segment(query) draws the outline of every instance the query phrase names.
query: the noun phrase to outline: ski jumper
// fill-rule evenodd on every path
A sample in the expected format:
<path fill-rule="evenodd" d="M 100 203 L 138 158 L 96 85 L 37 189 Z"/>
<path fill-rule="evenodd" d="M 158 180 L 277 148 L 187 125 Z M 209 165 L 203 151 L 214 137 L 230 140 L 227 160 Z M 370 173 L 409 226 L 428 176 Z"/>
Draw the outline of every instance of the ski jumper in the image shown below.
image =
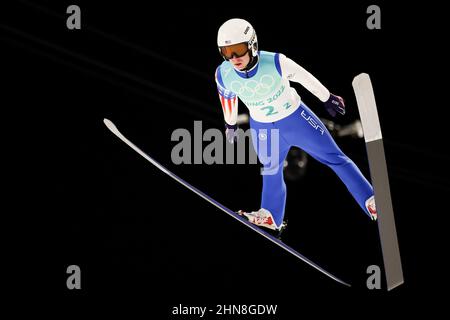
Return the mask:
<path fill-rule="evenodd" d="M 275 223 L 280 226 L 283 220 L 286 200 L 286 187 L 283 177 L 283 163 L 291 146 L 297 146 L 314 158 L 332 169 L 342 181 L 365 213 L 370 216 L 365 204 L 366 200 L 373 195 L 373 188 L 362 174 L 353 161 L 342 152 L 323 123 L 301 100 L 295 89 L 290 87 L 289 81 L 294 81 L 301 84 L 323 102 L 327 101 L 330 95 L 329 91 L 312 75 L 293 61 L 282 54 L 260 51 L 257 64 L 250 70 L 242 71 L 236 70 L 230 62 L 224 61 L 216 70 L 216 81 L 226 123 L 232 125 L 236 124 L 238 104 L 237 97 L 246 105 L 249 111 L 253 145 L 260 161 L 267 170 L 273 169 L 274 161 L 269 161 L 272 135 L 267 133 L 272 129 L 278 129 L 279 135 L 279 145 L 276 174 L 263 175 L 263 183 L 261 203 L 261 207 L 270 211 L 275 219 Z M 267 146 L 263 152 L 261 145 Z"/>

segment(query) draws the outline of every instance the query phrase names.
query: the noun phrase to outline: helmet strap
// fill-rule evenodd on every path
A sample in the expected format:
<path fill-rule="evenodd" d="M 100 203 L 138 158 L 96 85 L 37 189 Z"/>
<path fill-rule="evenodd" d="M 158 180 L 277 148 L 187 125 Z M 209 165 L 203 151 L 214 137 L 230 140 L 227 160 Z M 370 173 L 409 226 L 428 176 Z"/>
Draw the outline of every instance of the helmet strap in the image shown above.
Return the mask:
<path fill-rule="evenodd" d="M 250 61 L 247 65 L 243 70 L 243 71 L 247 71 L 254 67 L 258 62 L 258 55 L 254 56 L 253 55 L 251 50 L 249 50 L 248 53 L 250 56 Z"/>

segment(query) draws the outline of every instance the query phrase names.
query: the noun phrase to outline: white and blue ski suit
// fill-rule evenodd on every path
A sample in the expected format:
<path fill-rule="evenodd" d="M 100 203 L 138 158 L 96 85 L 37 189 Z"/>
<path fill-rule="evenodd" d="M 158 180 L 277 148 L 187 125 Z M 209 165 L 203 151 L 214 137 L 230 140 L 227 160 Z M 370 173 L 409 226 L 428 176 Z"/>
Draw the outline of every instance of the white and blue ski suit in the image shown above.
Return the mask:
<path fill-rule="evenodd" d="M 273 161 L 267 160 L 269 147 L 262 153 L 259 147 L 261 139 L 267 139 L 264 144 L 270 147 L 272 136 L 268 134 L 257 134 L 264 129 L 268 132 L 272 129 L 279 129 L 278 169 L 275 174 L 263 175 L 263 183 L 261 207 L 271 212 L 277 225 L 280 226 L 284 217 L 286 198 L 286 187 L 283 177 L 283 163 L 291 146 L 297 146 L 322 163 L 330 167 L 339 177 L 366 214 L 370 215 L 365 204 L 367 199 L 373 196 L 373 188 L 352 160 L 347 157 L 339 148 L 323 123 L 301 100 L 295 89 L 290 87 L 290 80 L 301 84 L 323 102 L 327 101 L 330 96 L 329 91 L 313 76 L 303 68 L 282 54 L 260 51 L 258 57 L 258 62 L 250 70 L 242 71 L 236 70 L 230 62 L 225 61 L 217 68 L 215 77 L 226 123 L 230 125 L 236 124 L 237 118 L 238 97 L 247 107 L 250 114 L 250 125 L 252 129 L 252 142 L 259 159 L 264 166 L 273 166 Z"/>

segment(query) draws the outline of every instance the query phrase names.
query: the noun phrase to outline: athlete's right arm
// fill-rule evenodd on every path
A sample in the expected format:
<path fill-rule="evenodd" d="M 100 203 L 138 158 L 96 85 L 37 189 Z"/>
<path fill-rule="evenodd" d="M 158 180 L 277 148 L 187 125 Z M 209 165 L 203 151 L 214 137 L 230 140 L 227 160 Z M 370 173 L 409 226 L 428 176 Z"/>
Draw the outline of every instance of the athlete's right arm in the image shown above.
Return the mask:
<path fill-rule="evenodd" d="M 238 99 L 236 94 L 225 88 L 220 76 L 220 65 L 216 70 L 215 79 L 217 86 L 219 97 L 224 115 L 224 119 L 227 125 L 231 126 L 235 126 L 237 121 L 238 109 Z"/>

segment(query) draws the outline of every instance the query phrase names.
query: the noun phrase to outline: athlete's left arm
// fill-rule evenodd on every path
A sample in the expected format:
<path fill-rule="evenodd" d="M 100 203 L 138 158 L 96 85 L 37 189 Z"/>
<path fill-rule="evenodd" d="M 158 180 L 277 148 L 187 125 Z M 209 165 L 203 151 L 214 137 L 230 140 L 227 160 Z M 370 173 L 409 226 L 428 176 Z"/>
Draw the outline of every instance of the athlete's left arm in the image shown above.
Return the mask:
<path fill-rule="evenodd" d="M 316 78 L 310 73 L 291 59 L 287 57 L 283 54 L 279 54 L 279 63 L 282 77 L 295 82 L 299 83 L 318 98 L 320 100 L 325 103 L 326 110 L 334 117 L 336 113 L 345 114 L 345 107 L 344 100 L 339 96 L 331 94 L 327 88 Z"/>

